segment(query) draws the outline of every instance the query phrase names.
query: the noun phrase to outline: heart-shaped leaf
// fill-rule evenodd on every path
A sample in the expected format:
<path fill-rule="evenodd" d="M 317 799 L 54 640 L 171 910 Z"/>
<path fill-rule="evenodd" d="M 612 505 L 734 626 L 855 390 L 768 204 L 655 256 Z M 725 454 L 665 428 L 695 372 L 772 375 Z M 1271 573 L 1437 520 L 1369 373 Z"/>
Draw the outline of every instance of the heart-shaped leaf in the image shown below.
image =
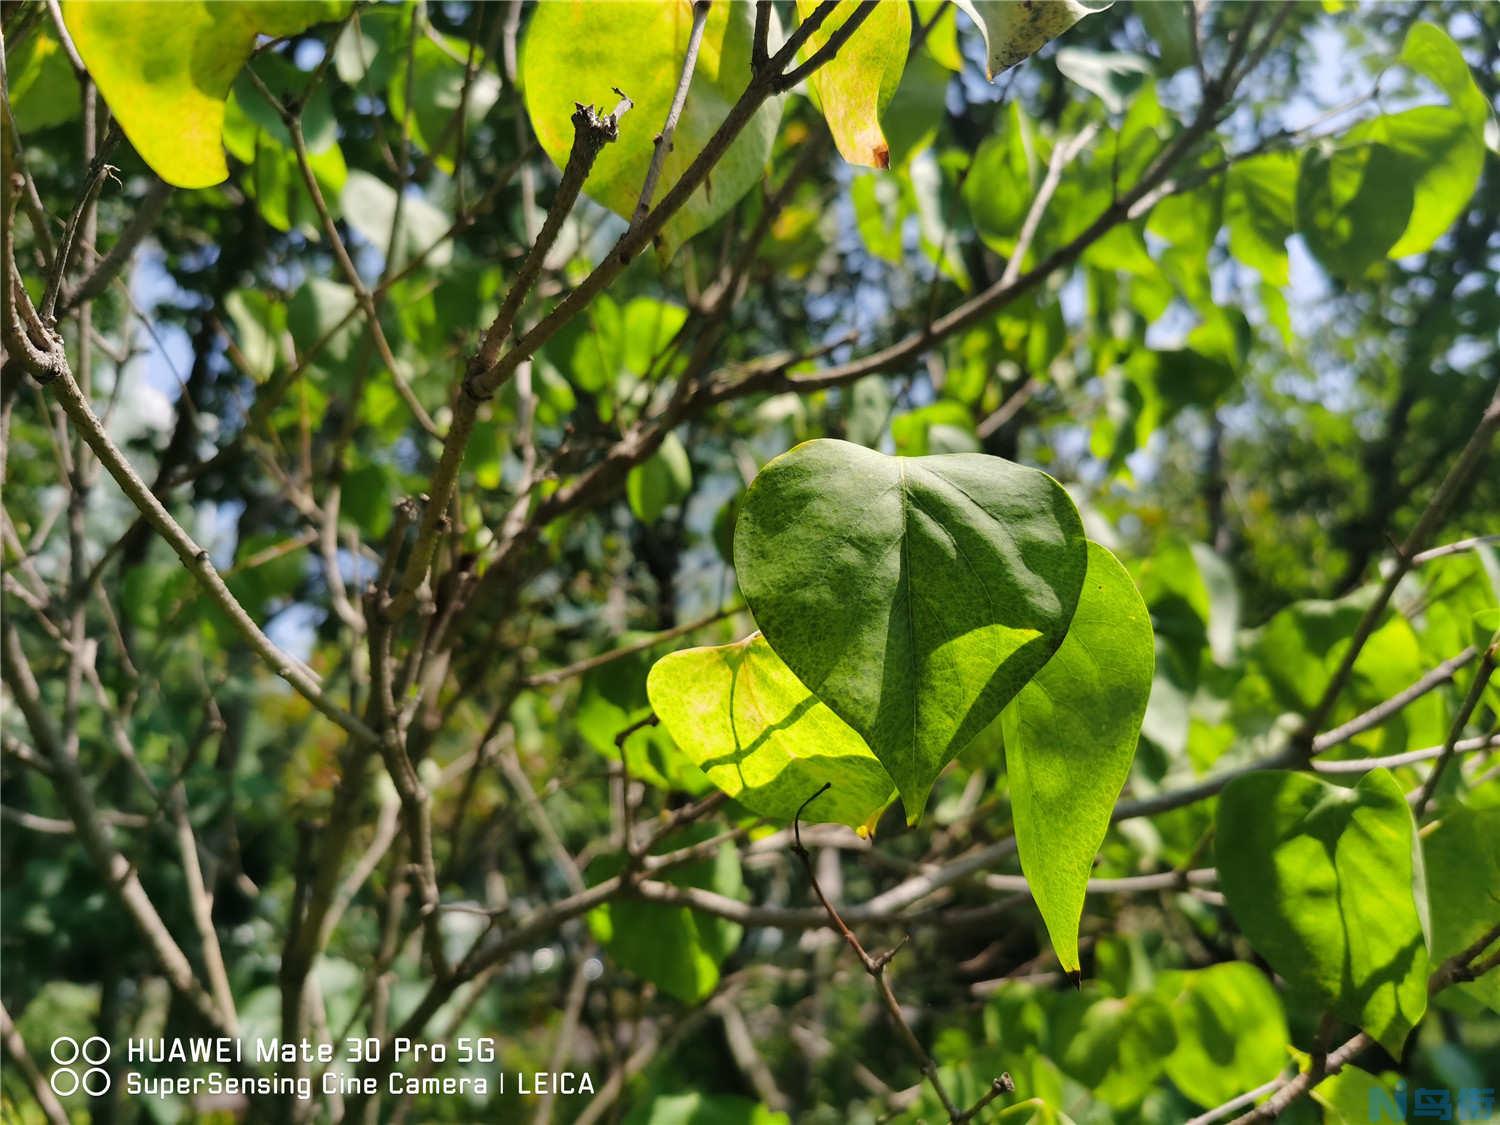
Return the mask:
<path fill-rule="evenodd" d="M 1079 515 L 1061 485 L 1044 473 L 979 453 L 893 458 L 843 441 L 820 439 L 802 444 L 766 465 L 747 491 L 736 528 L 735 559 L 740 585 L 767 640 L 800 681 L 861 735 L 898 786 L 909 821 L 915 821 L 941 768 L 995 717 L 1061 644 L 1078 599 L 1088 559 Z"/>
<path fill-rule="evenodd" d="M 865 829 L 895 797 L 892 780 L 859 736 L 803 686 L 758 632 L 735 644 L 688 649 L 666 655 L 653 666 L 646 685 L 651 705 L 678 746 L 724 792 L 755 813 L 790 822 L 800 806 L 826 783 L 832 787 L 808 806 L 802 818 L 810 822 L 834 822 Z"/>
<path fill-rule="evenodd" d="M 194 0 L 166 4 L 143 0 L 119 0 L 109 3 L 70 0 L 64 7 L 65 23 L 90 74 L 133 146 L 164 181 L 188 189 L 218 184 L 229 176 L 222 143 L 226 99 L 237 74 L 249 57 L 259 35 L 282 36 L 294 34 L 315 23 L 341 18 L 351 5 L 347 0 L 250 0 L 226 5 Z"/>
<path fill-rule="evenodd" d="M 1239 778 L 1226 787 L 1219 804 L 1215 846 L 1222 887 L 1232 915 L 1251 945 L 1303 997 L 1360 1026 L 1394 1055 L 1399 1055 L 1408 1033 L 1425 1012 L 1427 1000 L 1426 886 L 1414 821 L 1402 791 L 1387 770 L 1377 768 L 1352 788 L 1343 788 L 1303 774 L 1267 770 Z"/>
<path fill-rule="evenodd" d="M 1004 711 L 1002 725 L 1019 859 L 1063 970 L 1079 971 L 1078 928 L 1093 860 L 1107 831 L 1113 806 L 1129 774 L 1154 674 L 1154 641 L 1147 607 L 1125 568 L 1103 546 L 1089 542 L 1087 572 L 1072 623 L 1060 648 Z"/>

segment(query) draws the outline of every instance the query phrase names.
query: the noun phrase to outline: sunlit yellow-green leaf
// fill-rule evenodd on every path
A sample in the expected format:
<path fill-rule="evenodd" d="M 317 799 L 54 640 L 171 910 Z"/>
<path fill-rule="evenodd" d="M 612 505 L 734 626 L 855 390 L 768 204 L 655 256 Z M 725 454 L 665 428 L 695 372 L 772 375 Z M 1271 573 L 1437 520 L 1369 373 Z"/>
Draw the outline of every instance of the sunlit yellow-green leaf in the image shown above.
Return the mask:
<path fill-rule="evenodd" d="M 889 147 L 879 120 L 899 86 L 906 61 L 911 31 L 910 6 L 904 2 L 877 4 L 833 58 L 822 66 L 808 79 L 812 94 L 827 121 L 841 156 L 850 163 L 879 168 L 889 167 Z M 813 54 L 857 10 L 856 0 L 844 0 L 809 38 L 804 54 Z M 816 0 L 798 0 L 798 14 L 804 20 L 818 5 Z"/>
<path fill-rule="evenodd" d="M 167 182 L 185 188 L 207 187 L 222 182 L 228 174 L 222 143 L 226 96 L 260 35 L 287 36 L 319 22 L 340 18 L 351 6 L 348 0 L 245 0 L 239 3 L 216 4 L 198 0 L 162 4 L 148 0 L 117 0 L 109 3 L 69 0 L 63 7 L 65 22 L 77 48 L 106 102 L 142 158 Z"/>
<path fill-rule="evenodd" d="M 527 110 L 536 136 L 549 157 L 560 167 L 566 163 L 573 141 L 572 117 L 577 102 L 613 109 L 622 91 L 635 103 L 619 122 L 619 139 L 602 150 L 583 189 L 589 196 L 623 217 L 630 217 L 640 197 L 657 133 L 661 130 L 681 74 L 693 18 L 690 0 L 596 3 L 585 0 L 558 0 L 536 6 L 522 47 L 521 76 Z M 721 3 L 710 6 L 690 89 L 661 173 L 658 200 L 693 162 L 748 84 L 754 5 Z M 666 225 L 659 239 L 662 253 L 669 258 L 681 244 L 722 216 L 761 176 L 772 147 L 781 112 L 779 99 L 772 99 L 760 108 L 717 164 L 709 181 L 697 189 Z"/>
<path fill-rule="evenodd" d="M 895 797 L 892 780 L 859 736 L 801 683 L 758 633 L 737 643 L 672 652 L 653 666 L 647 687 L 653 709 L 679 747 L 724 792 L 752 811 L 781 821 L 791 821 L 799 808 L 827 782 L 831 788 L 806 807 L 804 821 L 844 823 L 857 829 L 868 825 Z"/>

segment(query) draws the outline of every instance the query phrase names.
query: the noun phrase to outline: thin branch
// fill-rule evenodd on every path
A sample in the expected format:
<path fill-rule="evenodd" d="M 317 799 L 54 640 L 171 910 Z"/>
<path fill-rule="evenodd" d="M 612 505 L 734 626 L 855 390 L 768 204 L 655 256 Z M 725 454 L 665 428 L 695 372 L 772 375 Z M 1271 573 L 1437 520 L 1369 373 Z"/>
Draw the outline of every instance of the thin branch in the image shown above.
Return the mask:
<path fill-rule="evenodd" d="M 1320 754 L 1380 724 L 1432 690 L 1452 680 L 1457 673 L 1478 655 L 1476 647 L 1470 646 L 1425 674 L 1407 688 L 1337 727 L 1316 736 L 1312 742 L 1312 754 Z"/>
<path fill-rule="evenodd" d="M 1026 257 L 1052 198 L 1061 182 L 1062 171 L 1090 145 L 1100 129 L 1100 123 L 1094 122 L 1089 124 L 1070 140 L 1058 142 L 1054 148 L 1043 180 L 1038 188 L 1021 226 L 1014 249 L 1007 262 L 999 283 L 1002 288 L 1013 286 L 1019 277 Z"/>
<path fill-rule="evenodd" d="M 1450 746 L 1446 744 L 1379 757 L 1329 761 L 1315 761 L 1310 764 L 1316 773 L 1330 774 L 1365 773 L 1377 768 L 1394 769 L 1414 765 L 1450 754 L 1465 754 L 1500 748 L 1500 736 L 1486 735 L 1457 741 Z"/>
<path fill-rule="evenodd" d="M 208 552 L 197 544 L 159 501 L 107 433 L 66 366 L 53 382 L 58 402 L 80 435 L 144 518 L 162 536 L 213 603 L 223 612 L 265 664 L 328 718 L 361 741 L 373 741 L 376 736 L 366 724 L 331 701 L 315 672 L 273 643 L 234 596 L 214 566 Z"/>
<path fill-rule="evenodd" d="M 312 166 L 299 116 L 283 105 L 258 77 L 251 67 L 246 72 L 262 96 L 279 112 L 290 135 L 300 174 L 340 269 L 355 294 L 357 303 L 364 313 L 382 363 L 386 366 L 399 395 L 423 430 L 435 437 L 442 437 L 441 432 L 418 400 L 404 376 L 385 335 L 374 298 L 360 276 L 337 229 Z M 393 219 L 392 242 L 395 238 L 395 224 L 399 222 L 400 201 L 405 197 L 397 192 L 398 212 Z M 387 247 L 388 260 L 393 247 Z"/>
<path fill-rule="evenodd" d="M 93 267 L 85 278 L 69 289 L 60 303 L 60 311 L 66 312 L 101 295 L 108 286 L 126 267 L 138 246 L 154 228 L 174 189 L 163 181 L 154 176 L 145 194 L 133 207 L 131 219 L 109 250 Z"/>
<path fill-rule="evenodd" d="M 825 894 L 818 880 L 810 852 L 801 844 L 800 819 L 807 806 L 832 787 L 826 783 L 802 803 L 794 817 L 792 851 L 801 861 L 813 891 L 834 927 L 853 951 L 876 985 L 881 998 L 907 1049 L 918 1063 L 921 1072 L 932 1087 L 952 1123 L 960 1121 L 960 1112 L 942 1082 L 935 1062 L 917 1040 L 892 990 L 886 971 L 891 960 L 905 941 L 878 957 L 869 954 Z"/>
<path fill-rule="evenodd" d="M 769 33 L 772 13 L 770 0 L 754 0 L 756 7 L 751 56 L 751 73 L 757 75 L 763 72 L 769 60 Z"/>
<path fill-rule="evenodd" d="M 684 106 L 696 66 L 710 4 L 708 0 L 694 0 L 692 7 L 692 22 L 679 80 L 663 126 L 653 139 L 653 151 L 639 199 L 633 212 L 632 225 L 643 222 L 650 210 L 652 201 L 666 157 L 673 150 L 673 137 Z"/>
<path fill-rule="evenodd" d="M 657 725 L 660 720 L 656 713 L 652 712 L 630 724 L 615 735 L 614 742 L 620 757 L 620 771 L 619 775 L 622 842 L 627 861 L 624 873 L 628 881 L 633 880 L 640 866 L 642 856 L 635 838 L 633 822 L 633 807 L 630 791 L 632 782 L 626 749 L 626 744 L 630 736 L 640 730 Z"/>
<path fill-rule="evenodd" d="M 738 1004 L 731 996 L 716 1001 L 712 1006 L 723 1027 L 726 1042 L 738 1068 L 745 1077 L 761 1102 L 775 1112 L 785 1113 L 791 1109 L 790 1101 L 777 1083 L 774 1075 L 756 1045 L 754 1037 Z"/>
<path fill-rule="evenodd" d="M 524 770 L 513 746 L 500 751 L 499 760 L 502 771 L 519 798 L 529 819 L 551 854 L 571 893 L 578 894 L 586 890 L 586 884 L 577 862 L 568 850 Z"/>
<path fill-rule="evenodd" d="M 877 7 L 880 0 L 862 0 L 845 20 L 806 61 L 777 79 L 775 85 L 776 92 L 784 92 L 792 89 L 833 58 Z M 798 29 L 799 34 L 825 8 L 835 6 L 824 4 Z"/>
<path fill-rule="evenodd" d="M 742 611 L 744 606 L 731 606 L 682 625 L 659 632 L 635 642 L 565 666 L 525 677 L 522 684 L 527 688 L 551 686 L 675 639 L 690 634 Z"/>
<path fill-rule="evenodd" d="M 572 1056 L 575 1036 L 593 973 L 599 966 L 594 950 L 590 946 L 580 953 L 563 1006 L 562 1016 L 549 1058 L 551 1074 L 563 1072 Z M 549 1083 L 541 1093 L 532 1125 L 550 1125 L 556 1090 L 555 1084 Z"/>
<path fill-rule="evenodd" d="M 1454 716 L 1436 765 L 1427 778 L 1413 807 L 1413 815 L 1420 820 L 1435 793 L 1449 762 L 1455 754 L 1463 730 L 1479 703 L 1496 667 L 1497 653 L 1500 649 L 1500 634 L 1497 634 L 1486 649 L 1466 696 Z"/>
<path fill-rule="evenodd" d="M 99 812 L 77 759 L 69 753 L 52 722 L 12 621 L 8 616 L 0 621 L 4 644 L 0 670 L 24 718 L 36 747 L 52 764 L 55 788 L 97 873 L 132 918 L 152 956 L 173 988 L 186 1000 L 195 1014 L 220 1035 L 234 1035 L 228 1014 L 220 1011 L 213 997 L 198 982 L 194 968 L 173 937 L 142 884 L 134 865 L 115 847 L 110 826 Z"/>
<path fill-rule="evenodd" d="M 1483 413 L 1464 447 L 1398 551 L 1394 564 L 1389 570 L 1379 591 L 1366 610 L 1316 705 L 1309 711 L 1293 740 L 1294 745 L 1312 746 L 1313 734 L 1331 713 L 1350 677 L 1365 643 L 1373 633 L 1401 580 L 1413 566 L 1415 557 L 1442 523 L 1451 504 L 1487 455 L 1491 440 L 1500 423 L 1500 393 L 1497 393 Z"/>
<path fill-rule="evenodd" d="M 540 273 L 546 256 L 562 229 L 601 150 L 618 138 L 618 117 L 631 107 L 624 97 L 614 113 L 602 114 L 592 107 L 579 105 L 572 117 L 574 136 L 572 149 L 541 232 L 529 250 L 478 350 L 468 364 L 438 466 L 428 486 L 429 498 L 396 595 L 389 611 L 394 618 L 408 610 L 432 563 L 437 537 L 456 484 L 462 457 L 478 415 L 478 406 L 493 395 L 499 383 L 492 369 L 514 325 L 520 308 Z"/>
<path fill-rule="evenodd" d="M 1478 546 L 1500 542 L 1500 534 L 1489 534 L 1467 538 L 1420 552 L 1412 558 L 1412 566 L 1419 566 L 1437 559 L 1464 552 Z"/>
<path fill-rule="evenodd" d="M 69 1118 L 45 1077 L 41 1073 L 24 1041 L 4 1005 L 0 1003 L 0 1040 L 22 1074 L 44 1116 L 50 1125 L 68 1125 Z"/>

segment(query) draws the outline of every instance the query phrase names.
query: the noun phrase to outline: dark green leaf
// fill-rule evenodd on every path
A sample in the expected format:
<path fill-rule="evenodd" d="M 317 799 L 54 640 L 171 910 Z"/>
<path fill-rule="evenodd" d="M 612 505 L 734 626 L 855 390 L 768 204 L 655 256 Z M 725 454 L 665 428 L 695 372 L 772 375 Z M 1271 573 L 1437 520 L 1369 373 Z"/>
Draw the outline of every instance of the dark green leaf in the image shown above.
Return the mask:
<path fill-rule="evenodd" d="M 740 583 L 766 639 L 802 682 L 863 737 L 898 785 L 909 820 L 919 816 L 937 773 L 993 718 L 1061 644 L 1083 581 L 1087 552 L 1078 515 L 1066 493 L 1046 474 L 978 453 L 894 459 L 842 441 L 818 440 L 800 445 L 763 468 L 746 495 L 736 533 L 735 560 Z"/>

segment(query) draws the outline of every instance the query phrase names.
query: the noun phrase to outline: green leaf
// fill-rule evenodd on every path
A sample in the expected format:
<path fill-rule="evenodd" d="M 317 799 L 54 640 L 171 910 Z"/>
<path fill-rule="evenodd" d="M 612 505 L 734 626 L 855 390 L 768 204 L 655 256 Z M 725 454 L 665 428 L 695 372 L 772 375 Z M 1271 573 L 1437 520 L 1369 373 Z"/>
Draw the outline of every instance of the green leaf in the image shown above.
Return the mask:
<path fill-rule="evenodd" d="M 686 449 L 674 433 L 669 433 L 655 453 L 643 463 L 632 468 L 627 478 L 627 498 L 632 512 L 645 524 L 655 523 L 670 506 L 680 502 L 688 495 L 692 485 L 692 468 Z"/>
<path fill-rule="evenodd" d="M 1138 1105 L 1156 1084 L 1164 1064 L 1177 1042 L 1171 1013 L 1162 997 L 1148 990 L 1127 997 L 1099 996 L 1093 988 L 1094 996 L 1081 992 L 1059 994 L 1051 1019 L 1053 1042 L 1063 1047 L 1058 1060 L 1067 1072 L 1087 1087 L 1095 1098 L 1118 1110 Z"/>
<path fill-rule="evenodd" d="M 124 132 L 145 161 L 167 182 L 187 189 L 220 184 L 228 175 L 222 143 L 226 99 L 236 75 L 247 60 L 259 35 L 288 36 L 319 22 L 341 18 L 351 5 L 347 0 L 249 0 L 231 5 L 195 0 L 166 4 L 135 0 L 107 3 L 70 0 L 64 6 L 65 22 L 82 59 Z"/>
<path fill-rule="evenodd" d="M 1183 1094 L 1200 1106 L 1216 1106 L 1275 1077 L 1286 1067 L 1289 1036 L 1281 1001 L 1270 981 L 1254 966 L 1244 963 L 1223 963 L 1201 970 L 1163 974 L 1156 988 L 1170 1003 L 1177 1045 L 1165 1061 L 1166 1074 Z"/>
<path fill-rule="evenodd" d="M 1229 170 L 1225 198 L 1225 222 L 1228 228 L 1230 250 L 1238 260 L 1258 271 L 1268 283 L 1285 287 L 1290 280 L 1285 242 L 1295 229 L 1297 170 L 1296 158 L 1291 153 L 1271 153 L 1235 164 Z"/>
<path fill-rule="evenodd" d="M 835 55 L 807 79 L 813 100 L 824 115 L 840 154 L 851 164 L 880 168 L 889 167 L 889 148 L 879 120 L 900 84 L 910 43 L 911 27 L 909 3 L 878 3 Z M 844 0 L 809 37 L 801 56 L 805 58 L 818 51 L 857 9 L 857 0 Z M 818 0 L 796 0 L 799 19 L 805 20 L 818 5 Z"/>
<path fill-rule="evenodd" d="M 901 83 L 889 107 L 883 112 L 882 122 L 890 148 L 890 165 L 901 169 L 916 155 L 930 147 L 937 136 L 946 116 L 946 93 L 953 75 L 925 52 L 919 52 L 911 60 L 902 77 Z"/>
<path fill-rule="evenodd" d="M 712 994 L 719 981 L 719 966 L 739 944 L 743 931 L 740 925 L 681 906 L 617 899 L 588 913 L 589 929 L 616 963 L 686 1004 L 695 1004 Z M 709 859 L 660 871 L 656 877 L 675 886 L 703 888 L 731 898 L 742 898 L 743 882 L 738 853 L 728 840 Z M 597 860 L 589 869 L 590 881 L 595 882 L 615 875 L 623 864 L 622 856 L 610 855 Z M 713 829 L 702 826 L 673 840 L 672 847 L 707 839 Z"/>
<path fill-rule="evenodd" d="M 890 427 L 895 450 L 899 455 L 911 457 L 947 453 L 979 452 L 979 444 L 970 410 L 961 403 L 948 399 L 943 399 L 893 418 Z"/>
<path fill-rule="evenodd" d="M 1313 707 L 1324 691 L 1374 590 L 1367 587 L 1337 601 L 1309 600 L 1288 605 L 1263 627 L 1250 652 L 1251 662 L 1273 689 L 1275 702 L 1288 712 L 1304 713 Z M 1393 614 L 1371 634 L 1357 658 L 1350 681 L 1329 721 L 1337 723 L 1400 692 L 1427 671 L 1430 666 L 1407 619 Z M 1392 753 L 1440 742 L 1446 729 L 1440 694 L 1429 694 L 1400 710 L 1378 728 L 1352 741 L 1366 753 Z"/>
<path fill-rule="evenodd" d="M 501 80 L 487 67 L 484 51 L 474 48 L 474 71 L 466 96 L 463 92 L 468 70 L 470 44 L 454 37 L 419 34 L 411 46 L 409 73 L 406 49 L 399 50 L 387 87 L 391 113 L 397 120 L 406 122 L 417 145 L 434 156 L 436 165 L 451 174 L 460 133 L 458 110 L 463 105 L 463 131 L 470 135 L 482 124 L 500 96 Z M 407 82 L 411 82 L 411 108 L 407 108 Z"/>
<path fill-rule="evenodd" d="M 1017 64 L 1069 29 L 1083 17 L 1109 7 L 1113 0 L 970 0 L 955 0 L 956 5 L 979 27 L 986 45 L 987 75 L 991 82 L 1002 72 Z"/>
<path fill-rule="evenodd" d="M 1004 125 L 982 142 L 975 154 L 962 189 L 962 195 L 977 232 L 986 243 L 1001 253 L 1010 253 L 1030 206 L 1038 162 L 1030 122 L 1013 101 L 1005 111 Z"/>
<path fill-rule="evenodd" d="M 1450 104 L 1475 126 L 1476 131 L 1482 135 L 1484 125 L 1491 115 L 1489 103 L 1475 81 L 1473 72 L 1465 61 L 1457 44 L 1437 25 L 1425 21 L 1414 24 L 1408 32 L 1399 58 L 1406 67 L 1430 80 L 1448 97 Z"/>
<path fill-rule="evenodd" d="M 1407 163 L 1394 149 L 1378 143 L 1310 147 L 1303 155 L 1297 183 L 1297 228 L 1312 254 L 1334 276 L 1343 280 L 1356 280 L 1398 243 L 1412 214 L 1414 187 Z"/>
<path fill-rule="evenodd" d="M 591 748 L 613 765 L 621 761 L 621 752 L 614 739 L 623 731 L 650 715 L 651 707 L 646 690 L 647 675 L 653 659 L 649 649 L 605 664 L 586 673 L 581 683 L 574 723 L 577 732 Z M 661 789 L 699 793 L 707 789 L 707 780 L 660 726 L 648 726 L 630 735 L 624 747 L 626 765 L 631 775 Z M 626 634 L 620 641 L 624 645 L 641 638 Z"/>
<path fill-rule="evenodd" d="M 290 133 L 279 113 L 246 74 L 236 79 L 226 104 L 222 132 L 224 148 L 247 167 L 238 178 L 239 185 L 252 197 L 265 221 L 280 231 L 300 230 L 314 240 L 324 236 L 320 221 L 293 150 Z M 334 219 L 341 217 L 340 196 L 349 173 L 337 141 L 338 132 L 328 88 L 322 85 L 308 91 L 309 75 L 275 54 L 256 61 L 256 72 L 272 95 L 285 104 L 302 103 L 302 123 L 311 169 Z"/>
<path fill-rule="evenodd" d="M 553 367 L 575 386 L 595 396 L 595 405 L 602 419 L 613 420 L 617 408 L 631 401 L 644 378 L 658 379 L 673 372 L 677 358 L 665 363 L 659 361 L 687 319 L 686 308 L 645 296 L 634 297 L 622 306 L 603 294 L 581 316 L 558 333 L 541 352 L 542 365 Z"/>
<path fill-rule="evenodd" d="M 286 330 L 287 320 L 286 307 L 280 302 L 274 300 L 263 291 L 246 289 L 232 291 L 224 298 L 224 306 L 234 327 L 239 349 L 248 373 L 259 382 L 268 379 L 279 362 L 282 337 Z"/>
<path fill-rule="evenodd" d="M 1344 143 L 1376 142 L 1397 155 L 1403 163 L 1412 193 L 1410 220 L 1386 256 L 1396 258 L 1424 252 L 1463 215 L 1477 187 L 1486 156 L 1482 134 L 1459 110 L 1435 106 L 1425 106 L 1372 119 L 1348 131 Z"/>
<path fill-rule="evenodd" d="M 1372 1121 L 1400 1121 L 1406 1117 L 1405 1098 L 1398 1102 L 1388 1083 L 1357 1067 L 1348 1066 L 1318 1083 L 1310 1090 L 1310 1096 L 1323 1110 L 1323 1125 L 1367 1125 Z M 1305 1071 L 1310 1060 L 1299 1059 L 1300 1069 Z"/>
<path fill-rule="evenodd" d="M 573 142 L 572 116 L 576 102 L 611 107 L 618 103 L 617 86 L 635 103 L 620 122 L 618 140 L 602 149 L 584 188 L 590 197 L 627 219 L 638 201 L 652 153 L 654 138 L 664 123 L 681 71 L 692 20 L 691 4 L 632 1 L 606 4 L 552 3 L 539 5 L 533 13 L 524 44 L 521 74 L 528 114 L 542 148 L 560 168 L 565 164 Z M 712 4 L 687 99 L 662 170 L 660 196 L 687 170 L 747 86 L 754 13 L 752 4 Z M 665 227 L 658 240 L 662 254 L 669 259 L 683 242 L 719 219 L 759 180 L 772 148 L 781 111 L 781 102 L 774 98 L 761 107 L 715 167 L 710 183 L 699 187 Z"/>
<path fill-rule="evenodd" d="M 895 796 L 892 780 L 859 736 L 802 685 L 758 632 L 738 643 L 669 653 L 654 665 L 646 684 L 651 706 L 681 750 L 726 794 L 757 814 L 789 823 L 801 805 L 827 782 L 832 787 L 808 806 L 802 818 L 809 822 L 835 822 L 866 830 Z"/>
<path fill-rule="evenodd" d="M 1432 961 L 1438 964 L 1468 947 L 1500 919 L 1500 807 L 1476 809 L 1457 807 L 1448 812 L 1423 841 L 1432 920 Z M 1493 972 L 1459 987 L 1500 1013 L 1500 973 Z"/>
<path fill-rule="evenodd" d="M 395 189 L 367 172 L 357 170 L 349 173 L 342 192 L 341 203 L 350 225 L 383 256 L 391 246 L 392 227 L 396 220 L 397 198 Z M 393 269 L 407 263 L 431 247 L 435 247 L 425 260 L 431 266 L 441 268 L 451 264 L 453 252 L 452 241 L 441 241 L 450 226 L 449 218 L 425 198 L 408 193 L 401 202 L 400 223 L 390 265 Z"/>
<path fill-rule="evenodd" d="M 735 560 L 740 584 L 765 637 L 798 678 L 862 736 L 897 784 L 909 821 L 919 817 L 935 777 L 1051 657 L 1068 629 L 1088 562 L 1079 515 L 1061 485 L 1041 472 L 977 453 L 896 459 L 841 441 L 822 439 L 801 444 L 764 467 L 746 494 L 736 531 Z"/>
<path fill-rule="evenodd" d="M 1235 921 L 1255 949 L 1298 995 L 1363 1028 L 1393 1055 L 1399 1055 L 1408 1034 L 1426 1010 L 1428 955 L 1424 923 L 1427 895 L 1414 822 L 1402 791 L 1387 770 L 1372 770 L 1355 788 L 1342 788 L 1301 773 L 1265 771 L 1238 778 L 1225 789 L 1219 804 L 1215 845 L 1222 888 Z"/>
<path fill-rule="evenodd" d="M 1146 58 L 1132 53 L 1068 47 L 1060 49 L 1056 56 L 1057 67 L 1065 77 L 1097 96 L 1111 114 L 1122 113 L 1151 76 L 1153 69 Z"/>
<path fill-rule="evenodd" d="M 1193 58 L 1192 25 L 1188 13 L 1187 0 L 1158 0 L 1158 2 L 1133 5 L 1132 12 L 1140 19 L 1158 48 L 1163 73 L 1172 73 L 1190 64 Z"/>
<path fill-rule="evenodd" d="M 391 525 L 393 518 L 393 502 L 397 485 L 394 474 L 386 466 L 372 460 L 358 466 L 345 474 L 342 482 L 340 512 L 353 527 L 370 541 L 379 542 Z"/>
<path fill-rule="evenodd" d="M 1073 618 L 1061 647 L 1006 708 L 1002 719 L 1018 856 L 1063 970 L 1079 972 L 1078 931 L 1088 878 L 1109 824 L 1111 811 L 1129 773 L 1153 680 L 1154 642 L 1146 606 L 1125 568 L 1103 546 L 1089 542 L 1087 572 Z"/>
<path fill-rule="evenodd" d="M 926 53 L 935 61 L 949 71 L 958 72 L 963 70 L 963 58 L 957 42 L 957 24 L 953 8 L 948 6 L 946 0 L 914 0 L 918 25 L 930 27 L 924 44 Z"/>
<path fill-rule="evenodd" d="M 10 102 L 17 130 L 23 134 L 72 120 L 80 115 L 82 105 L 78 81 L 58 40 L 46 30 L 35 27 L 17 49 L 7 44 L 7 77 Z"/>

